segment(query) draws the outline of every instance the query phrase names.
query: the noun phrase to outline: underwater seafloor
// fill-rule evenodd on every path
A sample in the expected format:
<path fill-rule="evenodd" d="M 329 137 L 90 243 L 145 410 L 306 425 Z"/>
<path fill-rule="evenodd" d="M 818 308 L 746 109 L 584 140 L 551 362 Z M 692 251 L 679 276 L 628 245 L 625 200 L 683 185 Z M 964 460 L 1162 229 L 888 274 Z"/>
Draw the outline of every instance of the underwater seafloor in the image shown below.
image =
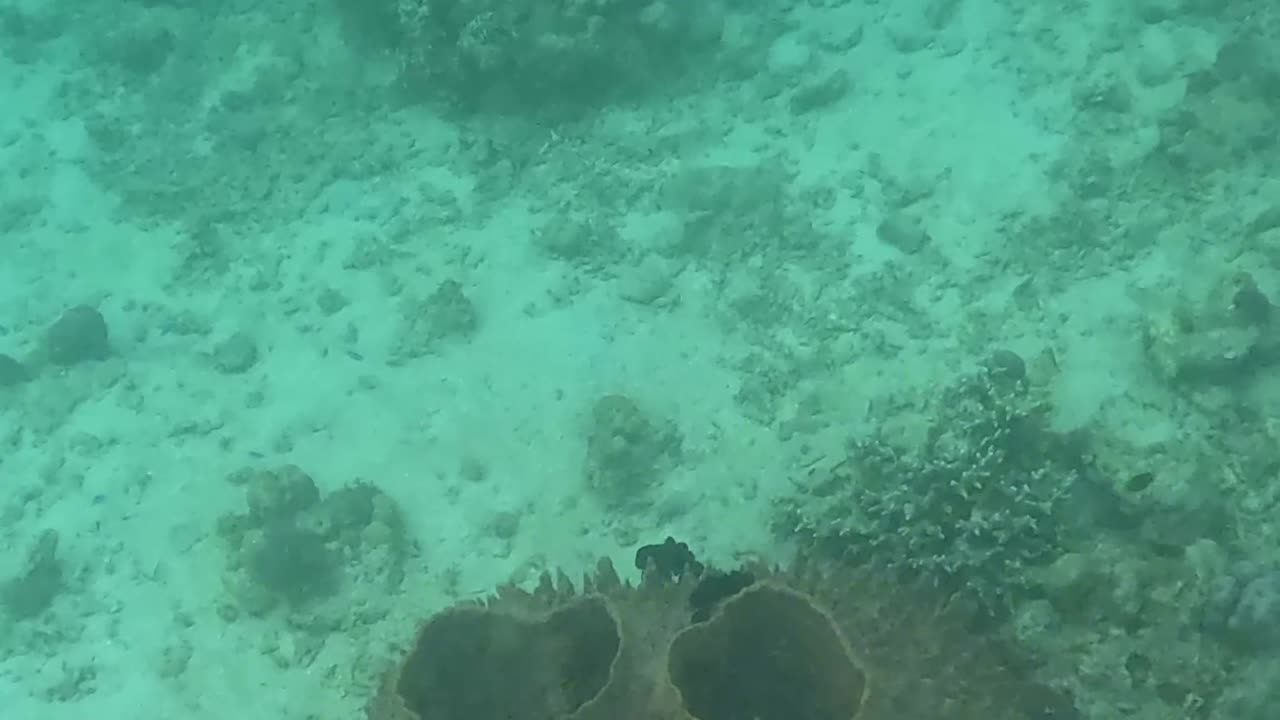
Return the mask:
<path fill-rule="evenodd" d="M 635 548 L 675 536 L 714 567 L 806 556 L 960 599 L 1070 706 L 1009 717 L 1263 720 L 1280 700 L 1280 316 L 1280 5 L 1176 0 L 1031 4 L 993 0 L 670 2 L 546 0 L 533 11 L 491 0 L 232 2 L 10 0 L 0 7 L 0 701 L 4 718 L 358 718 L 425 617 L 557 568 L 578 577 L 604 555 L 632 579 Z"/>

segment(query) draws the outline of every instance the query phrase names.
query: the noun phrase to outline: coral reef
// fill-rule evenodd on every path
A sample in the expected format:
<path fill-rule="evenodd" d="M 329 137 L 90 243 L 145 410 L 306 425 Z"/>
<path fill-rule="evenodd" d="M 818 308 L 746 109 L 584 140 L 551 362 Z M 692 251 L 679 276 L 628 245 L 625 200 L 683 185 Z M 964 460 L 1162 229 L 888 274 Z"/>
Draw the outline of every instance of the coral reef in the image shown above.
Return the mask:
<path fill-rule="evenodd" d="M 700 69 L 696 61 L 717 45 L 723 11 L 717 3 L 638 2 L 634 0 L 549 0 L 533 5 L 504 3 L 493 0 L 380 0 L 371 3 L 346 0 L 339 5 L 350 27 L 377 44 L 389 47 L 398 55 L 406 84 L 466 107 L 505 107 L 544 108 L 550 105 L 581 106 L 638 92 L 659 90 Z"/>
<path fill-rule="evenodd" d="M 1030 678 L 1026 667 L 1010 650 L 967 631 L 965 622 L 912 591 L 848 570 L 824 571 L 802 563 L 788 570 L 742 569 L 733 574 L 750 579 L 744 584 L 719 584 L 724 575 L 713 570 L 676 577 L 650 570 L 636 586 L 622 581 L 606 560 L 576 588 L 563 574 L 545 577 L 533 592 L 507 586 L 487 600 L 456 605 L 429 618 L 367 708 L 367 720 L 639 720 L 883 720 L 907 718 L 1011 720 L 1076 718 L 1070 699 Z M 697 619 L 693 598 L 701 594 L 706 614 Z"/>
<path fill-rule="evenodd" d="M 846 456 L 831 469 L 815 473 L 802 484 L 800 493 L 782 501 L 776 526 L 785 535 L 797 534 L 822 552 L 884 569 L 906 581 L 922 581 L 947 592 L 959 592 L 994 613 L 1006 609 L 1013 596 L 1030 585 L 1030 569 L 1051 562 L 1063 549 L 1062 501 L 1086 461 L 1074 438 L 1049 430 L 1046 405 L 1029 389 L 1021 361 L 1002 353 L 990 359 L 985 368 L 940 393 L 921 440 L 913 442 L 891 437 L 892 427 L 888 420 L 874 436 L 853 441 Z"/>

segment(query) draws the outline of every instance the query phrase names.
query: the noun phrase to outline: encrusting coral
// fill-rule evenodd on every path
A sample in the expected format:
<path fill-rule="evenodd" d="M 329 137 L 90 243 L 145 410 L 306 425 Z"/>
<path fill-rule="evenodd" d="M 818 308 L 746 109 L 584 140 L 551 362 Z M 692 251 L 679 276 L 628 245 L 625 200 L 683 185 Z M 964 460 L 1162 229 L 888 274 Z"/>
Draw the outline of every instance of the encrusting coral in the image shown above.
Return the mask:
<path fill-rule="evenodd" d="M 608 561 L 601 561 L 578 590 L 567 577 L 546 575 L 533 592 L 506 586 L 488 600 L 454 606 L 428 618 L 399 667 L 390 673 L 368 709 L 368 720 L 1042 720 L 1077 717 L 1069 699 L 1031 679 L 1027 669 L 999 644 L 976 634 L 962 616 L 903 589 L 851 570 L 821 570 L 801 563 L 790 569 L 745 568 L 726 575 L 691 562 L 671 569 L 648 560 L 642 581 L 634 585 L 623 581 Z"/>

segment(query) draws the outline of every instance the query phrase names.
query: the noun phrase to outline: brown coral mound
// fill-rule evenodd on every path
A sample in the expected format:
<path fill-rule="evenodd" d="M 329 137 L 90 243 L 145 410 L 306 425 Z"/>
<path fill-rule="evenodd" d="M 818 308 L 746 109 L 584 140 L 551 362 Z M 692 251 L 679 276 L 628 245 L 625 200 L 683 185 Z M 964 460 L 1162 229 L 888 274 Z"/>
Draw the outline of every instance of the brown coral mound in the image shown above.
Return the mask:
<path fill-rule="evenodd" d="M 866 687 L 866 678 L 830 617 L 816 608 L 808 597 L 779 586 L 763 584 L 748 588 L 725 602 L 722 611 L 708 622 L 696 625 L 677 635 L 670 650 L 670 681 L 680 691 L 689 715 L 706 720 L 735 720 L 739 718 L 791 718 L 803 707 L 803 717 L 830 719 L 857 717 Z"/>
<path fill-rule="evenodd" d="M 975 636 L 964 623 L 914 594 L 851 571 L 752 570 L 751 583 L 729 582 L 713 572 L 672 579 L 651 570 L 636 587 L 621 581 L 610 564 L 603 561 L 578 592 L 566 577 L 546 577 L 533 593 L 506 587 L 487 602 L 453 607 L 427 620 L 400 667 L 391 673 L 367 711 L 369 720 L 1057 720 L 1077 717 L 1068 699 L 1035 682 L 995 644 Z"/>

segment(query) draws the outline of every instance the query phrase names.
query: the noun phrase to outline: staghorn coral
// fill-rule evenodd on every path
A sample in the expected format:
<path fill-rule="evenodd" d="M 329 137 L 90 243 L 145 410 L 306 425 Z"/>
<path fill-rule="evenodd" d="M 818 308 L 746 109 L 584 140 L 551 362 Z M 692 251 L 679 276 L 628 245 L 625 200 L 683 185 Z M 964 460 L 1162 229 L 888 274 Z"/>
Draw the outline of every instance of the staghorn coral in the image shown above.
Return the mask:
<path fill-rule="evenodd" d="M 367 709 L 367 720 L 897 720 L 904 718 L 963 720 L 1060 720 L 1076 717 L 1070 700 L 1030 679 L 1007 651 L 968 632 L 963 621 L 912 592 L 850 569 L 825 571 L 802 564 L 787 570 L 749 569 L 750 583 L 719 585 L 720 573 L 685 574 L 676 579 L 652 566 L 637 586 L 622 581 L 606 560 L 576 589 L 565 575 L 545 576 L 534 592 L 506 586 L 490 599 L 451 607 L 428 619 L 398 667 L 390 673 Z M 695 620 L 694 597 L 709 584 L 723 588 L 705 622 Z"/>
<path fill-rule="evenodd" d="M 915 445 L 892 442 L 885 432 L 851 443 L 846 457 L 828 471 L 812 476 L 797 495 L 782 500 L 777 525 L 783 534 L 794 534 L 826 553 L 883 569 L 905 581 L 926 583 L 946 593 L 958 593 L 992 614 L 1000 614 L 1031 582 L 1029 569 L 1047 564 L 1062 552 L 1065 531 L 1063 502 L 1087 459 L 1072 437 L 1049 430 L 1046 406 L 1034 398 L 1016 362 L 1001 354 L 981 372 L 965 378 L 941 394 L 922 441 Z"/>

